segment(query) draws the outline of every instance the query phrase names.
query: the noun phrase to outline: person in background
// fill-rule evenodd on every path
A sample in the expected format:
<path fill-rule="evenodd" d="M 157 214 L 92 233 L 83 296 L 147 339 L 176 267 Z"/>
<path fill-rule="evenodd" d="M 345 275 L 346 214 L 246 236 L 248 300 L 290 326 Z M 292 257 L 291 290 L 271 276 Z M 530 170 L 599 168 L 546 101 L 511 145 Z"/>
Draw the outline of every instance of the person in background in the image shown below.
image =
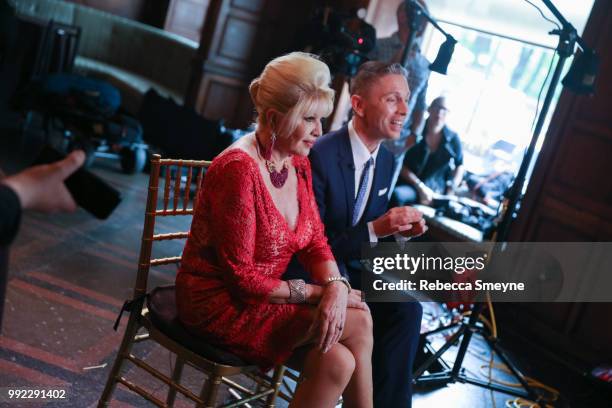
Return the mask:
<path fill-rule="evenodd" d="M 430 63 L 421 53 L 420 44 L 427 25 L 427 20 L 421 17 L 418 22 L 415 40 L 409 53 L 408 63 L 405 67 L 408 73 L 408 84 L 411 93 L 407 103 L 408 113 L 400 137 L 396 140 L 385 141 L 384 145 L 394 156 L 395 164 L 390 193 L 393 191 L 398 179 L 405 152 L 416 143 L 422 127 L 426 108 L 426 96 L 430 72 L 429 67 Z M 406 11 L 406 3 L 402 0 L 396 10 L 398 30 L 389 37 L 377 39 L 375 49 L 367 56 L 372 60 L 402 63 L 401 59 L 407 43 L 410 37 L 411 23 L 409 15 Z M 422 0 L 416 0 L 426 11 L 428 5 Z"/>
<path fill-rule="evenodd" d="M 2 326 L 2 319 L 8 269 L 8 247 L 17 234 L 19 228 L 22 210 L 33 210 L 45 212 L 72 211 L 76 210 L 76 203 L 64 184 L 65 179 L 83 165 L 85 158 L 84 151 L 74 151 L 63 160 L 50 164 L 34 166 L 19 173 L 0 180 L 0 331 Z"/>
<path fill-rule="evenodd" d="M 345 407 L 372 408 L 372 319 L 359 290 L 352 289 L 347 279 L 341 276 L 325 235 L 314 196 L 310 164 L 307 156 L 322 131 L 321 119 L 331 113 L 334 93 L 329 87 L 330 69 L 317 58 L 306 53 L 296 52 L 271 60 L 248 88 L 257 111 L 256 130 L 240 139 L 215 158 L 204 179 L 176 282 L 178 317 L 188 330 L 214 344 L 264 369 L 281 363 L 298 368 L 302 375 L 290 407 L 334 407 L 342 394 Z M 309 273 L 314 283 L 308 285 L 302 279 L 284 280 L 280 279 L 294 254 Z"/>
<path fill-rule="evenodd" d="M 399 205 L 404 205 L 418 202 L 427 205 L 431 204 L 436 195 L 453 195 L 463 179 L 464 171 L 462 146 L 457 134 L 446 126 L 446 121 L 449 110 L 446 97 L 440 96 L 433 100 L 428 110 L 429 115 L 425 125 L 423 139 L 414 146 L 406 153 L 398 184 L 393 194 L 393 202 Z"/>

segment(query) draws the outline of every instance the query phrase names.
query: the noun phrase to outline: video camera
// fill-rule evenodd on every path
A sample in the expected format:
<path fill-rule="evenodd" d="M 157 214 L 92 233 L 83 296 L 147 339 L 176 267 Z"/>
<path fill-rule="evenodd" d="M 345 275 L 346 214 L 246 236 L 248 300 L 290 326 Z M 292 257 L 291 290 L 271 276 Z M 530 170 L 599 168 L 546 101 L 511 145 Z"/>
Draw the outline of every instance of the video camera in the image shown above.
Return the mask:
<path fill-rule="evenodd" d="M 360 65 L 368 60 L 367 55 L 376 45 L 376 32 L 373 26 L 367 23 L 355 13 L 344 13 L 336 12 L 327 7 L 316 11 L 314 15 L 299 34 L 299 48 L 318 55 L 327 63 L 332 74 L 343 74 L 351 77 L 356 73 Z"/>

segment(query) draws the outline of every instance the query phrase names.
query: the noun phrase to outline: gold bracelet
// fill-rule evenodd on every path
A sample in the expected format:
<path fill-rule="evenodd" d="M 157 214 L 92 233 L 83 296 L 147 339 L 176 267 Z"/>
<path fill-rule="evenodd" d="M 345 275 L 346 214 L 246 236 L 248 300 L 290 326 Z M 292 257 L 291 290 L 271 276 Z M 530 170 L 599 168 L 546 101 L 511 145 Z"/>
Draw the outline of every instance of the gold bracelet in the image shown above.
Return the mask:
<path fill-rule="evenodd" d="M 349 282 L 345 277 L 341 276 L 333 276 L 327 278 L 327 283 L 326 281 L 325 286 L 327 286 L 332 283 L 337 281 L 342 283 L 347 287 L 349 295 L 352 289 L 351 286 Z"/>

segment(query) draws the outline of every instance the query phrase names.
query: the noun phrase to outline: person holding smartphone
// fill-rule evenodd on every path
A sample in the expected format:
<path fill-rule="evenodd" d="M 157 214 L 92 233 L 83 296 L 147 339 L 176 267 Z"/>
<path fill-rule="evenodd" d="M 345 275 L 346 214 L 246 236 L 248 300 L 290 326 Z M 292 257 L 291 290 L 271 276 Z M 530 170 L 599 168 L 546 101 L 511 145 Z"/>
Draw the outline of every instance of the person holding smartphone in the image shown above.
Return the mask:
<path fill-rule="evenodd" d="M 65 179 L 83 165 L 85 158 L 84 152 L 79 150 L 73 152 L 65 158 L 54 163 L 34 166 L 0 181 L 0 330 L 2 323 L 2 316 L 7 278 L 8 262 L 8 247 L 17 234 L 19 228 L 22 210 L 32 210 L 45 212 L 74 211 L 77 205 L 64 183 Z"/>

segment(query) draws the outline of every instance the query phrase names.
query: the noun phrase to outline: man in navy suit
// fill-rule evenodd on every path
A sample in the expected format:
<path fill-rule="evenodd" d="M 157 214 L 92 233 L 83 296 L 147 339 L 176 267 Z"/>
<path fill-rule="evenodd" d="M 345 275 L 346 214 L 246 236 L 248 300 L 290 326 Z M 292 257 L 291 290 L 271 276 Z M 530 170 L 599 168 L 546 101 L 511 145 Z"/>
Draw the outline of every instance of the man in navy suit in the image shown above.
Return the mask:
<path fill-rule="evenodd" d="M 406 78 L 408 73 L 401 65 L 372 61 L 364 64 L 350 83 L 351 102 L 354 115 L 348 125 L 339 130 L 322 136 L 311 151 L 310 157 L 313 174 L 313 188 L 329 241 L 341 271 L 346 272 L 353 286 L 360 288 L 361 271 L 359 262 L 362 243 L 390 239 L 403 240 L 422 234 L 427 228 L 420 212 L 410 207 L 397 207 L 387 210 L 389 193 L 394 169 L 393 155 L 380 144 L 384 141 L 398 139 L 408 114 L 407 102 L 410 94 Z M 411 407 L 411 372 L 419 337 L 422 308 L 418 302 L 401 303 L 369 303 L 374 323 L 373 376 L 374 384 L 374 404 L 376 408 Z"/>

